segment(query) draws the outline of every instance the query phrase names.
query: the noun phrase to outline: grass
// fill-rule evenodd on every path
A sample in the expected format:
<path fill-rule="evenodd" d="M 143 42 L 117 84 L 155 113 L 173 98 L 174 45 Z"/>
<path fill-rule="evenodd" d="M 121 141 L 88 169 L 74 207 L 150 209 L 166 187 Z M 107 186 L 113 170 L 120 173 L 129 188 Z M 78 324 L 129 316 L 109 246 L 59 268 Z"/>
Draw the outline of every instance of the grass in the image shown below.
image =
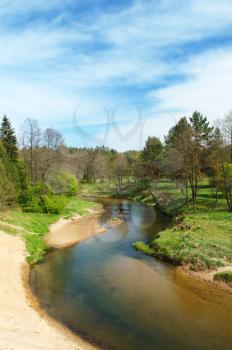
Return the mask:
<path fill-rule="evenodd" d="M 19 209 L 15 209 L 10 211 L 4 219 L 5 222 L 14 225 L 14 224 L 21 227 L 30 232 L 32 232 L 40 234 L 44 234 L 48 232 L 48 229 L 50 225 L 59 219 L 60 215 L 56 214 L 29 213 L 25 212 L 24 212 Z"/>
<path fill-rule="evenodd" d="M 152 204 L 155 202 L 159 206 L 161 210 L 167 214 L 172 215 L 182 212 L 185 202 L 185 197 L 181 191 L 174 182 L 169 181 L 164 179 L 164 180 L 155 181 L 143 180 L 138 180 L 135 182 L 125 182 L 124 185 L 119 193 L 115 193 L 116 197 L 128 198 L 141 203 Z"/>
<path fill-rule="evenodd" d="M 136 250 L 143 251 L 146 255 L 155 256 L 155 252 L 153 248 L 143 242 L 139 241 L 135 241 L 137 242 L 133 243 L 133 246 Z"/>
<path fill-rule="evenodd" d="M 85 215 L 88 213 L 88 209 L 95 208 L 99 207 L 100 205 L 98 203 L 89 201 L 74 197 L 69 202 L 64 211 L 64 216 L 67 218 L 75 214 L 84 215 Z"/>
<path fill-rule="evenodd" d="M 10 211 L 3 217 L 0 226 L 1 229 L 8 233 L 22 236 L 26 243 L 26 247 L 28 252 L 27 259 L 30 264 L 34 264 L 42 260 L 44 256 L 49 249 L 43 238 L 49 230 L 49 226 L 57 221 L 61 217 L 65 217 L 67 218 L 75 214 L 85 215 L 88 211 L 88 209 L 99 206 L 99 204 L 95 202 L 92 202 L 75 197 L 68 198 L 67 196 L 66 200 L 67 204 L 65 208 L 63 213 L 59 215 L 57 214 L 28 213 L 24 212 L 18 208 Z M 14 228 L 13 225 L 18 225 Z M 13 226 L 6 225 L 8 224 Z M 17 228 L 21 227 L 22 229 Z"/>
<path fill-rule="evenodd" d="M 116 189 L 116 182 L 114 181 L 110 182 L 103 182 L 98 180 L 94 182 L 83 182 L 81 185 L 81 192 L 82 196 L 100 196 L 104 195 L 107 196 L 111 196 L 115 193 Z"/>
<path fill-rule="evenodd" d="M 216 273 L 214 276 L 214 280 L 218 281 L 222 281 L 228 283 L 232 283 L 232 271 L 226 271 L 224 272 Z"/>
<path fill-rule="evenodd" d="M 208 186 L 204 184 L 200 190 L 198 196 L 197 210 L 194 214 L 191 208 L 183 210 L 183 214 L 178 216 L 172 228 L 167 229 L 154 238 L 152 242 L 148 246 L 136 243 L 135 249 L 138 248 L 146 253 L 160 258 L 171 262 L 175 264 L 183 265 L 188 264 L 192 270 L 216 269 L 219 267 L 230 265 L 232 262 L 232 213 L 227 211 L 226 203 L 224 199 L 220 199 L 217 206 L 211 191 Z"/>

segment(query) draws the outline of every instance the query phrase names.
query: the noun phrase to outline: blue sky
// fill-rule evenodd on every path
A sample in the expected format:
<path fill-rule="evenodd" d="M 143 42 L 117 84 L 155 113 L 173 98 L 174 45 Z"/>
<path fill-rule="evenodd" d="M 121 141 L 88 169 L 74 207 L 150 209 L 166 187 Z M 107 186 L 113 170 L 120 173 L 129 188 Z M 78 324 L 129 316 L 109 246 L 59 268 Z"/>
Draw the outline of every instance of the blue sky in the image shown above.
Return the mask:
<path fill-rule="evenodd" d="M 89 146 L 103 144 L 122 150 L 142 147 L 148 135 L 163 137 L 177 120 L 184 115 L 190 116 L 195 109 L 199 110 L 212 121 L 223 116 L 232 109 L 231 87 L 232 77 L 232 0 L 148 0 L 144 1 L 80 0 L 41 0 L 21 1 L 0 0 L 0 113 L 8 115 L 19 132 L 24 119 L 29 118 L 38 119 L 42 128 L 53 127 L 62 132 L 68 145 Z"/>

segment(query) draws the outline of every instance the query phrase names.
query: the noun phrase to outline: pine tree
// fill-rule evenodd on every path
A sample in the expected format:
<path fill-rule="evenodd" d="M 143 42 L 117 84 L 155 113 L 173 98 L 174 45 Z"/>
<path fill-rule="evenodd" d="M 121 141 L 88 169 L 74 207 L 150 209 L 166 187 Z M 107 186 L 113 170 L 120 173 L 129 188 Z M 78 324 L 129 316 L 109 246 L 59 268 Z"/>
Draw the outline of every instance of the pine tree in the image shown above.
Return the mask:
<path fill-rule="evenodd" d="M 208 123 L 207 118 L 202 116 L 199 112 L 195 111 L 190 119 L 192 130 L 192 167 L 190 179 L 190 183 L 192 192 L 193 207 L 195 211 L 196 205 L 196 200 L 199 182 L 201 171 L 201 157 L 203 148 L 206 147 L 209 140 L 212 135 L 213 128 L 209 126 L 209 121 Z"/>
<path fill-rule="evenodd" d="M 175 155 L 173 150 L 177 152 L 176 155 L 172 161 L 178 166 L 178 157 L 178 153 L 182 161 L 179 163 L 179 167 L 180 166 L 176 175 L 176 179 L 181 180 L 185 188 L 185 194 L 186 204 L 188 205 L 189 200 L 188 196 L 188 192 L 189 180 L 191 168 L 191 160 L 190 158 L 191 154 L 191 150 L 192 130 L 191 126 L 185 116 L 179 120 L 179 121 L 175 126 L 171 128 L 165 140 L 166 149 L 170 155 Z M 169 172 L 169 168 L 167 165 L 167 169 Z"/>
<path fill-rule="evenodd" d="M 6 151 L 6 153 L 10 160 L 15 161 L 17 160 L 17 139 L 15 135 L 14 129 L 13 129 L 9 120 L 5 114 L 4 116 L 1 124 L 0 133 L 0 138 L 4 147 Z"/>

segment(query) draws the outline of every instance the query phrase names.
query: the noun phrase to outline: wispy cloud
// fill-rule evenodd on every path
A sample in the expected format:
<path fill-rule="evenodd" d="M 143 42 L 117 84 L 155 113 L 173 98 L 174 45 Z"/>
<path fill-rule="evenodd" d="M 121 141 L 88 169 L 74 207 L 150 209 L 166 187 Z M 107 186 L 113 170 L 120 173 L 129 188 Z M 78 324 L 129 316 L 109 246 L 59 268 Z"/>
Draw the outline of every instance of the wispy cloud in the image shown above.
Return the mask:
<path fill-rule="evenodd" d="M 74 111 L 81 106 L 79 120 L 82 125 L 94 125 L 88 130 L 95 136 L 101 133 L 107 118 L 103 110 L 104 106 L 111 110 L 118 105 L 126 105 L 121 112 L 117 114 L 118 122 L 125 131 L 137 117 L 130 106 L 135 105 L 140 108 L 146 118 L 142 140 L 149 134 L 156 134 L 161 137 L 179 116 L 190 113 L 196 109 L 200 109 L 212 119 L 225 113 L 232 108 L 229 95 L 229 87 L 232 71 L 232 39 L 231 35 L 232 23 L 232 2 L 228 0 L 185 0 L 115 1 L 98 0 L 94 1 L 75 0 L 62 1 L 58 0 L 48 1 L 35 0 L 7 1 L 2 0 L 0 4 L 0 112 L 9 114 L 17 127 L 28 117 L 38 118 L 44 126 L 56 125 L 65 134 L 67 143 L 75 143 L 66 126 L 72 125 Z M 120 137 L 110 137 L 113 147 L 125 148 L 129 145 L 120 145 Z M 141 147 L 134 140 L 129 146 Z"/>

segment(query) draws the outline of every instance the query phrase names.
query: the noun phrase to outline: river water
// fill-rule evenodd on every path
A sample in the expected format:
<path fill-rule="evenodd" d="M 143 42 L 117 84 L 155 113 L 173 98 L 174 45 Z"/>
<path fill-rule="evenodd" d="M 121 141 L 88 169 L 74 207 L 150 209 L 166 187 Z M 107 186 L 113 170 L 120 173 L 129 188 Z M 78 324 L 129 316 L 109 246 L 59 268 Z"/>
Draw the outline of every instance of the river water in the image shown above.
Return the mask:
<path fill-rule="evenodd" d="M 98 220 L 107 227 L 108 219 L 116 215 L 118 206 L 122 205 L 125 209 L 125 222 L 117 227 L 110 228 L 103 234 L 67 248 L 50 252 L 42 263 L 38 264 L 31 270 L 30 283 L 33 292 L 37 297 L 42 307 L 46 309 L 49 314 L 75 332 L 96 344 L 101 348 L 127 350 L 164 350 L 168 349 L 183 350 L 201 349 L 206 350 L 222 349 L 223 350 L 232 349 L 232 295 L 227 292 L 193 279 L 185 275 L 176 268 L 134 250 L 131 244 L 137 240 L 150 241 L 154 235 L 169 225 L 169 219 L 152 208 L 128 201 L 100 199 L 106 210 Z"/>

